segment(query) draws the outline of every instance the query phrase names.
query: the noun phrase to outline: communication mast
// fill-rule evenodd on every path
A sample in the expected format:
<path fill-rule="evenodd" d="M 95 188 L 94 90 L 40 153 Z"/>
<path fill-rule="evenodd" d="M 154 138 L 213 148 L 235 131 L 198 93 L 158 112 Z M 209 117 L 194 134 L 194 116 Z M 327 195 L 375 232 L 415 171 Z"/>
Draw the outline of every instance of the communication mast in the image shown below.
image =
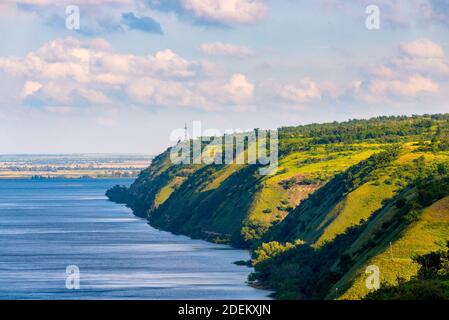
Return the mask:
<path fill-rule="evenodd" d="M 185 126 L 184 131 L 185 129 L 184 141 L 187 141 L 188 139 L 188 130 L 187 123 L 185 123 Z"/>

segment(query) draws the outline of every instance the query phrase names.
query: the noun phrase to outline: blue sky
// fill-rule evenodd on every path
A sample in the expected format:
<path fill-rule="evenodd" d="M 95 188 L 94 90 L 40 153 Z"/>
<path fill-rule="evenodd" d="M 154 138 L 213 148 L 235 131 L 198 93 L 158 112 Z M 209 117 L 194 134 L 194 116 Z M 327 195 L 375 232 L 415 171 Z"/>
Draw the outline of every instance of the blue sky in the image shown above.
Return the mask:
<path fill-rule="evenodd" d="M 0 153 L 48 153 L 115 152 L 156 153 L 171 145 L 170 132 L 199 119 L 204 128 L 228 129 L 273 128 L 281 126 L 369 117 L 380 115 L 449 112 L 449 0 L 376 0 L 369 1 L 317 0 L 71 0 L 4 0 L 0 5 L 0 82 Z M 379 7 L 380 29 L 367 30 L 365 21 L 368 16 L 364 9 L 371 3 Z M 80 8 L 80 30 L 66 29 L 66 8 L 71 4 Z"/>

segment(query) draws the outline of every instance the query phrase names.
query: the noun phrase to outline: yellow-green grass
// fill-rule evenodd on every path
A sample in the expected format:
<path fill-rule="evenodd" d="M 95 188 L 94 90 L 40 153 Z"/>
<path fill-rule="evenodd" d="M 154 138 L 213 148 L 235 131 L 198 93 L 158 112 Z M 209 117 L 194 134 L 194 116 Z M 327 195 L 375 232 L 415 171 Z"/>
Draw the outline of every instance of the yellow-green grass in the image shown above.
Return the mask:
<path fill-rule="evenodd" d="M 443 152 L 438 153 L 426 152 L 408 152 L 403 154 L 392 164 L 401 165 L 407 164 L 411 163 L 421 157 L 424 157 L 425 161 L 429 161 L 442 162 L 447 161 L 449 160 L 448 155 L 447 153 Z"/>
<path fill-rule="evenodd" d="M 318 188 L 320 184 L 306 186 L 296 185 L 288 189 L 284 189 L 280 184 L 280 182 L 296 177 L 297 179 L 322 177 L 326 180 L 356 164 L 368 158 L 375 153 L 380 151 L 377 146 L 370 145 L 364 150 L 346 152 L 343 156 L 338 152 L 326 153 L 325 148 L 320 147 L 313 151 L 297 152 L 280 160 L 278 172 L 282 172 L 277 175 L 264 177 L 263 183 L 263 187 L 256 195 L 249 214 L 249 220 L 270 224 L 274 220 L 282 220 L 289 213 L 278 209 L 282 201 L 288 202 L 288 206 L 295 207 L 304 199 Z M 312 157 L 322 159 L 326 157 L 330 157 L 330 159 L 314 163 L 302 165 L 297 164 L 302 160 L 309 159 Z"/>
<path fill-rule="evenodd" d="M 398 277 L 408 279 L 416 274 L 419 266 L 410 259 L 415 255 L 419 255 L 440 249 L 449 237 L 449 197 L 446 197 L 424 210 L 419 220 L 404 230 L 396 241 L 392 241 L 391 246 L 387 243 L 380 252 L 363 264 L 354 272 L 348 277 L 344 277 L 340 284 L 343 288 L 345 285 L 342 281 L 352 282 L 348 290 L 341 295 L 340 299 L 360 299 L 370 292 L 365 283 L 367 275 L 365 272 L 367 266 L 372 265 L 379 266 L 381 283 L 385 283 L 396 284 Z"/>
<path fill-rule="evenodd" d="M 183 177 L 175 177 L 166 185 L 162 188 L 160 190 L 157 194 L 155 198 L 154 205 L 156 208 L 163 204 L 166 200 L 168 200 L 171 195 L 174 191 L 176 187 L 180 185 L 186 179 Z"/>
<path fill-rule="evenodd" d="M 154 175 L 155 176 L 157 176 L 161 174 L 167 170 L 172 166 L 172 162 L 171 161 L 168 157 L 167 154 L 165 157 L 168 159 L 164 159 L 164 160 L 162 164 L 157 170 Z"/>
<path fill-rule="evenodd" d="M 306 186 L 301 186 L 297 185 L 287 190 L 285 190 L 282 186 L 277 184 L 278 185 L 273 185 L 265 186 L 262 191 L 257 194 L 253 202 L 250 212 L 249 218 L 253 221 L 263 222 L 267 224 L 272 222 L 274 220 L 282 220 L 288 213 L 287 211 L 281 210 L 277 207 L 287 207 L 289 206 L 293 208 L 297 206 L 301 201 L 318 188 L 318 185 Z M 263 212 L 269 208 L 270 213 Z"/>
<path fill-rule="evenodd" d="M 285 168 L 287 172 L 278 175 L 270 179 L 274 182 L 278 182 L 289 178 L 289 177 L 302 174 L 307 176 L 322 175 L 326 176 L 333 173 L 341 172 L 358 163 L 368 158 L 374 154 L 381 151 L 380 149 L 368 149 L 370 150 L 356 151 L 352 152 L 347 155 L 339 156 L 338 153 L 328 153 L 330 154 L 323 153 L 318 157 L 327 156 L 335 156 L 335 158 L 325 161 L 298 166 L 298 161 L 305 159 L 310 159 L 308 152 L 300 153 L 296 153 L 287 157 L 280 162 L 279 167 L 281 171 Z"/>
<path fill-rule="evenodd" d="M 203 192 L 218 189 L 223 182 L 227 179 L 241 167 L 241 166 L 235 164 L 231 164 L 226 166 L 221 170 L 217 172 L 214 174 L 212 182 L 211 182 L 202 190 Z"/>
<path fill-rule="evenodd" d="M 251 207 L 249 215 L 249 220 L 254 221 L 260 222 L 264 224 L 268 224 L 272 222 L 276 217 L 276 215 L 279 215 L 279 210 L 276 208 L 286 196 L 286 191 L 279 185 L 273 185 L 269 187 L 264 186 L 263 190 L 256 195 Z M 267 209 L 273 210 L 269 213 L 262 212 Z"/>
<path fill-rule="evenodd" d="M 327 241 L 333 240 L 336 236 L 345 232 L 349 227 L 357 225 L 363 220 L 367 220 L 374 212 L 383 206 L 382 202 L 386 199 L 391 198 L 395 192 L 395 186 L 383 184 L 378 185 L 374 185 L 370 182 L 363 185 L 347 195 L 343 201 L 333 209 L 323 221 L 319 227 L 319 229 L 323 228 L 324 232 L 316 242 L 314 245 L 318 247 Z"/>

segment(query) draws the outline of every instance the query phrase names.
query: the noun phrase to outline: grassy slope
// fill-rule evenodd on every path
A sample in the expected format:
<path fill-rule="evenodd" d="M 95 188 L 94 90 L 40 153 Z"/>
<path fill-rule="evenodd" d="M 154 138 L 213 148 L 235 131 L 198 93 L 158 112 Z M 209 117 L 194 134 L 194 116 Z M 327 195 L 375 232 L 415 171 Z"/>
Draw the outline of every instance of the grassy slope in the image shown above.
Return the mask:
<path fill-rule="evenodd" d="M 351 226 L 356 225 L 363 219 L 367 219 L 374 211 L 372 209 L 380 207 L 383 200 L 392 194 L 392 188 L 383 185 L 377 186 L 372 186 L 367 183 L 352 191 L 347 185 L 350 176 L 355 175 L 365 176 L 371 174 L 373 170 L 369 166 L 363 162 L 370 155 L 377 154 L 379 150 L 369 152 L 365 151 L 361 153 L 367 157 L 362 159 L 361 154 L 355 155 L 359 162 L 344 158 L 340 158 L 339 162 L 355 166 L 342 174 L 336 176 L 320 190 L 313 194 L 313 196 L 298 207 L 278 226 L 266 235 L 265 239 L 275 240 L 282 242 L 293 242 L 298 239 L 304 240 L 311 245 L 318 246 L 324 242 L 332 240 L 335 236 L 342 233 Z M 371 197 L 370 190 L 377 189 L 376 197 Z"/>
<path fill-rule="evenodd" d="M 364 297 L 368 292 L 365 285 L 365 267 L 374 264 L 380 267 L 383 281 L 394 282 L 398 276 L 408 278 L 416 273 L 418 267 L 411 262 L 412 255 L 426 253 L 435 249 L 437 243 L 443 246 L 449 237 L 448 221 L 449 217 L 449 207 L 446 199 L 425 210 L 416 223 L 411 226 L 399 219 L 400 212 L 394 205 L 395 194 L 408 199 L 416 195 L 416 190 L 405 187 L 402 193 L 408 172 L 412 176 L 417 173 L 412 168 L 418 158 L 423 157 L 428 166 L 438 163 L 448 163 L 449 157 L 447 153 L 418 152 L 406 143 L 399 158 L 384 166 L 370 172 L 366 181 L 348 193 L 345 189 L 345 180 L 338 176 L 321 189 L 315 193 L 313 197 L 295 210 L 284 221 L 265 236 L 264 241 L 293 242 L 301 238 L 317 250 L 317 260 L 326 259 L 326 250 L 320 256 L 320 247 L 326 243 L 330 245 L 328 251 L 335 255 L 329 271 L 339 275 L 339 265 L 341 257 L 345 254 L 350 254 L 353 266 L 344 272 L 332 287 L 328 289 L 327 298 L 334 299 L 337 287 L 342 299 L 358 299 Z M 288 270 L 288 261 L 300 258 L 293 253 L 292 257 L 273 261 L 277 266 L 268 278 L 269 285 L 277 285 L 280 292 L 287 288 L 288 279 L 279 279 L 279 273 Z M 355 232 L 353 238 L 341 245 L 332 243 L 334 239 L 346 231 L 355 226 L 359 231 Z M 298 259 L 298 268 L 303 268 L 302 264 L 307 265 L 307 261 Z M 295 294 L 289 293 L 283 296 L 299 296 Z M 296 285 L 299 289 L 302 285 L 301 280 Z M 286 268 L 282 268 L 283 261 L 287 262 Z M 390 259 L 392 251 L 394 259 Z M 299 254 L 305 256 L 305 252 Z M 310 261 L 311 266 L 315 262 Z"/>
<path fill-rule="evenodd" d="M 265 177 L 262 181 L 263 187 L 256 195 L 248 215 L 248 219 L 264 223 L 268 226 L 273 221 L 282 221 L 288 213 L 285 209 L 286 206 L 295 207 L 308 196 L 337 174 L 342 172 L 351 166 L 367 158 L 380 150 L 375 146 L 367 146 L 361 150 L 343 153 L 338 152 L 332 153 L 328 153 L 322 148 L 312 151 L 294 153 L 280 161 L 277 175 Z M 294 177 L 298 183 L 287 189 L 281 185 L 283 181 L 287 181 Z M 304 185 L 300 183 L 306 179 L 315 179 L 316 183 Z M 306 164 L 300 162 L 310 158 L 317 159 L 317 162 Z M 263 213 L 269 211 L 270 214 Z"/>
<path fill-rule="evenodd" d="M 365 270 L 368 265 L 374 265 L 378 266 L 380 270 L 381 282 L 392 283 L 396 283 L 398 277 L 408 279 L 416 274 L 418 267 L 411 259 L 413 255 L 428 253 L 445 247 L 445 240 L 449 238 L 449 197 L 446 197 L 424 210 L 423 214 L 418 221 L 409 226 L 398 234 L 391 234 L 391 236 L 386 238 L 368 253 L 365 256 L 373 255 L 373 257 L 356 266 L 337 283 L 336 287 L 344 288 L 349 287 L 342 295 L 340 299 L 359 299 L 365 296 L 370 291 L 366 288 L 365 281 L 366 279 Z"/>
<path fill-rule="evenodd" d="M 318 246 L 323 244 L 323 242 L 333 240 L 336 236 L 345 232 L 348 227 L 359 225 L 364 220 L 368 220 L 371 215 L 383 206 L 382 202 L 387 199 L 391 198 L 394 194 L 396 188 L 394 186 L 385 184 L 375 185 L 371 183 L 366 183 L 346 196 L 343 201 L 331 210 L 320 225 L 319 228 L 324 230 L 320 237 L 316 242 Z"/>
<path fill-rule="evenodd" d="M 355 144 L 352 150 L 329 152 L 322 147 L 309 151 L 296 152 L 282 159 L 279 164 L 278 174 L 271 176 L 259 176 L 255 166 L 243 166 L 239 165 L 219 166 L 214 165 L 170 166 L 169 162 L 168 151 L 156 159 L 151 167 L 143 172 L 130 189 L 130 206 L 138 212 L 147 214 L 154 226 L 175 232 L 216 241 L 232 241 L 237 245 L 248 245 L 255 241 L 275 223 L 282 221 L 287 215 L 289 211 L 337 174 L 381 150 L 381 146 L 374 144 Z M 293 186 L 286 188 L 281 184 L 294 177 L 297 181 Z M 314 183 L 302 184 L 305 179 L 316 181 Z M 307 164 L 303 162 L 312 159 Z"/>
<path fill-rule="evenodd" d="M 207 166 L 195 171 L 159 208 L 152 213 L 150 220 L 154 225 L 175 232 L 182 233 L 197 237 L 205 237 L 209 234 L 224 237 L 228 237 L 239 228 L 241 222 L 245 217 L 241 214 L 249 209 L 245 207 L 251 197 L 251 191 L 254 187 L 257 179 L 253 174 L 254 168 L 249 167 L 229 169 L 224 166 L 220 169 L 211 166 Z M 216 188 L 210 185 L 221 179 L 225 180 Z M 224 179 L 223 175 L 228 176 Z"/>

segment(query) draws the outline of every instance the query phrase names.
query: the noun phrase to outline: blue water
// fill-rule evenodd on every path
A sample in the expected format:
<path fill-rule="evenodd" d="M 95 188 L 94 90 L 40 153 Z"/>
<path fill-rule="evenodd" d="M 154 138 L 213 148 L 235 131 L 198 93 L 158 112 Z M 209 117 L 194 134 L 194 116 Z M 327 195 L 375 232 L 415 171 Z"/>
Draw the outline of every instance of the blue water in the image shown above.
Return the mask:
<path fill-rule="evenodd" d="M 142 219 L 136 218 L 127 207 L 106 201 L 104 193 L 110 186 L 131 182 L 122 180 L 0 180 L 0 299 L 265 299 L 269 292 L 252 288 L 245 283 L 251 268 L 233 265 L 233 261 L 249 259 L 249 252 L 174 235 L 152 228 Z M 80 288 L 76 289 L 66 289 L 66 267 L 73 264 L 79 268 Z"/>

